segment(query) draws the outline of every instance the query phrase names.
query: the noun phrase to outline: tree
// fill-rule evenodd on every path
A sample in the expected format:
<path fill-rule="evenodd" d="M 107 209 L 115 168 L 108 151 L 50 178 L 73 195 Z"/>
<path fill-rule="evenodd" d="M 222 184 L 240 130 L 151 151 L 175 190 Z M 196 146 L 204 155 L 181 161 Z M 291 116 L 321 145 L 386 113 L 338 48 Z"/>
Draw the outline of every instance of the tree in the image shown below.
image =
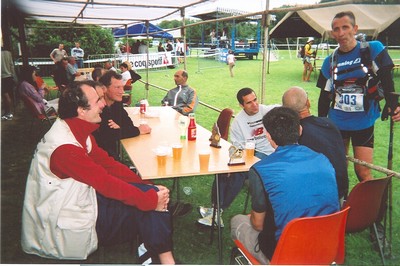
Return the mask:
<path fill-rule="evenodd" d="M 49 57 L 50 52 L 57 47 L 59 43 L 63 43 L 65 49 L 69 55 L 72 48 L 75 47 L 75 42 L 80 42 L 81 46 L 85 52 L 85 59 L 88 55 L 99 54 L 107 54 L 114 53 L 114 38 L 110 29 L 103 28 L 98 26 L 90 25 L 83 25 L 67 23 L 59 23 L 43 21 L 30 21 L 26 24 L 27 32 L 27 39 L 30 57 Z"/>

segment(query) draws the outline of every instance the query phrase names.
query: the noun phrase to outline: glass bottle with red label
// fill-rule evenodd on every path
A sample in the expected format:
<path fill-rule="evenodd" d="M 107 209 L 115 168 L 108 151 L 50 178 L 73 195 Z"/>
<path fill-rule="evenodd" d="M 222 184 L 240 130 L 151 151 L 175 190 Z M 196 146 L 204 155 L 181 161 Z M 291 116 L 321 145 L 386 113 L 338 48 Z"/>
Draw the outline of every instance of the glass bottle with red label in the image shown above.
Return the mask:
<path fill-rule="evenodd" d="M 196 126 L 195 117 L 194 113 L 190 113 L 188 116 L 189 118 L 188 135 L 187 134 L 188 138 L 189 141 L 194 140 L 196 140 Z"/>

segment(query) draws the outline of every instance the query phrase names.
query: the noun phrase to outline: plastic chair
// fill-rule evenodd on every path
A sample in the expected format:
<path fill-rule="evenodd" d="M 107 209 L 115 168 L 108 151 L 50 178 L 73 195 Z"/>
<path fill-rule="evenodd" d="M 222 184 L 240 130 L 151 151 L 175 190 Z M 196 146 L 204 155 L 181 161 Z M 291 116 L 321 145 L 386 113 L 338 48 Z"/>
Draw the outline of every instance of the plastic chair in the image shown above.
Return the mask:
<path fill-rule="evenodd" d="M 335 262 L 339 264 L 344 262 L 345 250 L 345 236 L 346 220 L 350 207 L 347 207 L 342 210 L 329 215 L 310 217 L 297 218 L 289 222 L 284 229 L 278 242 L 271 260 L 269 264 L 284 264 L 288 265 L 297 264 L 331 264 Z M 232 251 L 231 263 L 240 257 L 235 257 L 235 250 L 239 251 L 244 258 L 251 264 L 261 264 L 243 245 L 240 241 L 234 240 L 236 246 Z"/>
<path fill-rule="evenodd" d="M 51 127 L 53 121 L 57 118 L 57 114 L 53 107 L 48 109 L 50 110 L 45 111 L 42 107 L 31 98 L 26 96 L 21 96 L 22 101 L 33 117 L 31 125 L 31 132 L 32 130 L 33 124 L 35 120 L 39 120 L 42 124 L 47 122 Z"/>
<path fill-rule="evenodd" d="M 217 120 L 217 124 L 220 131 L 221 137 L 222 139 L 227 140 L 228 140 L 230 124 L 231 120 L 233 116 L 233 110 L 229 108 L 226 108 L 221 111 Z"/>
<path fill-rule="evenodd" d="M 376 239 L 378 239 L 378 232 L 375 224 L 378 218 L 385 190 L 392 176 L 382 178 L 363 181 L 355 185 L 348 196 L 347 199 L 343 205 L 343 209 L 349 206 L 351 207 L 348 217 L 346 228 L 346 233 L 353 233 L 362 231 L 373 226 Z M 378 240 L 379 249 L 382 263 L 385 264 L 383 248 L 380 242 Z"/>

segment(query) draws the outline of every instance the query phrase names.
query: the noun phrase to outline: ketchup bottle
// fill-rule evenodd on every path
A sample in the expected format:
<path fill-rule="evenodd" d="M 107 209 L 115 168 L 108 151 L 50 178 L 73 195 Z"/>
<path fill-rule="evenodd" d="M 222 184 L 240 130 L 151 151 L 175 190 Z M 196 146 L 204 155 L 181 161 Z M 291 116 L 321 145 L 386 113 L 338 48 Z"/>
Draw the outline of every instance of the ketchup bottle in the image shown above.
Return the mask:
<path fill-rule="evenodd" d="M 188 131 L 188 135 L 187 133 L 188 139 L 189 141 L 196 140 L 196 126 L 195 117 L 194 113 L 190 113 L 188 116 L 190 120 L 189 122 Z"/>

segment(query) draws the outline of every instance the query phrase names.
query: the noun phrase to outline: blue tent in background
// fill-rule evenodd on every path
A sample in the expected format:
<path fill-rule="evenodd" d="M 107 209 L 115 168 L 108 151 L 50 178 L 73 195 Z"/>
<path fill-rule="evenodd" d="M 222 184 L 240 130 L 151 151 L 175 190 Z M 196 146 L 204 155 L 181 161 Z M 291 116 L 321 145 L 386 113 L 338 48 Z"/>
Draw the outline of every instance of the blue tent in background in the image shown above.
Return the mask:
<path fill-rule="evenodd" d="M 128 27 L 128 33 L 127 33 L 125 28 L 121 28 L 113 29 L 113 34 L 115 38 L 130 36 L 130 37 L 139 36 L 146 36 L 147 34 L 147 28 L 144 22 L 140 24 L 136 24 Z M 149 24 L 149 36 L 153 37 L 154 38 L 158 38 L 173 39 L 173 36 L 167 32 L 166 32 L 161 28 L 150 23 Z"/>

